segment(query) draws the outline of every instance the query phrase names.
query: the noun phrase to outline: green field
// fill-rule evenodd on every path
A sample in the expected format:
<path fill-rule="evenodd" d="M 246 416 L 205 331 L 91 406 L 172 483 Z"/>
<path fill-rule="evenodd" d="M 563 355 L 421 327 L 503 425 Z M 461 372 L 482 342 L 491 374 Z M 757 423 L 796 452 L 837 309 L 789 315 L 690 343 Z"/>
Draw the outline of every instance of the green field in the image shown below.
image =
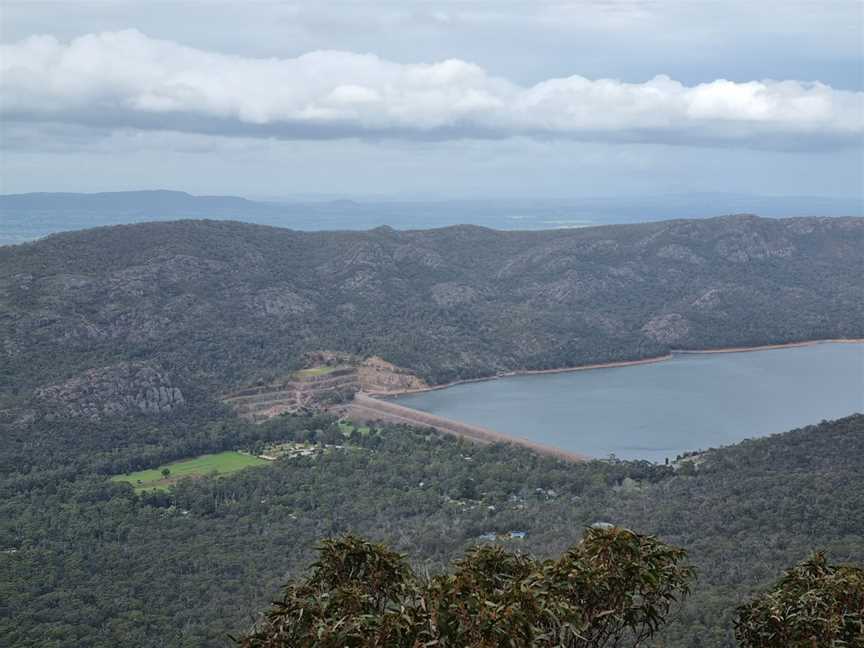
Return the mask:
<path fill-rule="evenodd" d="M 113 476 L 111 481 L 121 481 L 131 483 L 137 492 L 148 490 L 165 490 L 183 478 L 197 478 L 206 476 L 215 472 L 220 476 L 228 474 L 253 466 L 267 465 L 268 461 L 259 458 L 255 456 L 234 451 L 227 451 L 215 454 L 206 454 L 190 459 L 173 462 L 154 469 L 149 469 L 127 474 Z M 161 471 L 166 468 L 171 471 L 166 478 Z"/>
<path fill-rule="evenodd" d="M 299 378 L 319 376 L 328 374 L 345 367 L 325 366 L 318 366 L 315 367 L 299 370 L 295 372 L 295 376 Z"/>

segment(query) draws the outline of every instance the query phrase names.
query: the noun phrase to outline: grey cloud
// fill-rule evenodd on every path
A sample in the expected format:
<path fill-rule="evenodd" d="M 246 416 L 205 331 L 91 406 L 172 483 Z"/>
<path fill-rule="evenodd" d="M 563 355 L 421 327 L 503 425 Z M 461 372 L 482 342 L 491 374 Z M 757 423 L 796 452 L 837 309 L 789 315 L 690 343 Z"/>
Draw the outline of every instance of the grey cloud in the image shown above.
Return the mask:
<path fill-rule="evenodd" d="M 433 61 L 454 57 L 479 63 L 487 70 L 526 85 L 578 72 L 590 78 L 618 78 L 636 83 L 662 71 L 690 86 L 722 77 L 740 81 L 762 78 L 820 80 L 836 88 L 864 90 L 861 57 L 861 9 L 859 0 L 796 0 L 784 4 L 781 12 L 773 3 L 732 0 L 697 2 L 690 0 L 586 0 L 578 2 L 484 3 L 455 1 L 386 3 L 362 0 L 336 4 L 297 0 L 289 4 L 252 0 L 241 3 L 210 1 L 140 3 L 133 0 L 104 0 L 88 3 L 5 2 L 0 29 L 2 42 L 13 42 L 33 34 L 49 32 L 65 40 L 82 34 L 124 29 L 133 25 L 149 35 L 204 49 L 245 56 L 290 58 L 306 52 L 335 47 L 352 52 L 374 52 L 388 60 L 408 62 Z"/>
<path fill-rule="evenodd" d="M 134 30 L 86 35 L 65 43 L 49 36 L 35 36 L 1 48 L 0 55 L 0 87 L 3 119 L 22 122 L 62 122 L 100 128 L 139 128 L 217 135 L 293 139 L 333 139 L 346 138 L 423 140 L 498 139 L 515 136 L 619 142 L 650 142 L 788 150 L 856 146 L 864 130 L 864 93 L 836 90 L 825 84 L 770 80 L 739 83 L 723 80 L 687 86 L 662 75 L 639 84 L 574 76 L 550 79 L 527 87 L 493 75 L 477 65 L 455 59 L 426 64 L 401 64 L 367 54 L 321 50 L 290 58 L 252 58 L 202 50 L 148 37 Z"/>

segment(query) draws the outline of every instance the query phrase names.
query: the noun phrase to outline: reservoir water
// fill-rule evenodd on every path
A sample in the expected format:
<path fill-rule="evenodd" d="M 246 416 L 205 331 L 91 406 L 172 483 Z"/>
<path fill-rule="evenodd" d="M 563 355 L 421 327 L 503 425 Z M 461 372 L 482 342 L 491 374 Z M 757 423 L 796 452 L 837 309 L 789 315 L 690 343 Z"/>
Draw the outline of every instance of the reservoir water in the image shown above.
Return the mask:
<path fill-rule="evenodd" d="M 818 345 L 734 353 L 698 354 L 675 354 L 671 360 L 650 364 L 562 373 L 525 375 L 454 386 L 440 390 L 398 397 L 394 400 L 401 405 L 601 459 L 613 454 L 622 459 L 644 459 L 660 462 L 684 452 L 717 447 L 864 411 L 864 344 L 824 343 Z"/>

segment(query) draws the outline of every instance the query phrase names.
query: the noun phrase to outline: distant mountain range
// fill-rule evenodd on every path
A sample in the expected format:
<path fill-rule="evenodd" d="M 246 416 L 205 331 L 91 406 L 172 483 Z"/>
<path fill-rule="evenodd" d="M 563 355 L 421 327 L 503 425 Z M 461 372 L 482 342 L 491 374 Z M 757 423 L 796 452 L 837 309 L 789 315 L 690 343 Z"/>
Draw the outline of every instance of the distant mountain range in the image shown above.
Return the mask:
<path fill-rule="evenodd" d="M 506 230 L 532 230 L 579 227 L 590 224 L 612 224 L 662 220 L 672 218 L 700 218 L 739 213 L 752 213 L 767 217 L 824 216 L 864 216 L 862 199 L 815 197 L 777 197 L 716 193 L 636 197 L 611 197 L 568 199 L 382 200 L 315 200 L 255 201 L 233 196 L 197 196 L 177 191 L 154 190 L 101 193 L 36 193 L 0 195 L 0 245 L 18 243 L 39 238 L 52 233 L 108 225 L 187 219 L 235 220 L 307 231 L 332 230 L 363 230 L 385 225 L 398 229 L 421 229 L 461 224 L 471 224 Z"/>

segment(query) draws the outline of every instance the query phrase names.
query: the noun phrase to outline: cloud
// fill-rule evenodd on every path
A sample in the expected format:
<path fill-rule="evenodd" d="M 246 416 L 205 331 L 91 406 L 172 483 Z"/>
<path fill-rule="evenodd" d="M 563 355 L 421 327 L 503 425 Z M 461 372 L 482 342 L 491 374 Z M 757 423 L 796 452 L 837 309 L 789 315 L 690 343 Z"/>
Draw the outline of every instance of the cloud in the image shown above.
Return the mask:
<path fill-rule="evenodd" d="M 605 141 L 650 142 L 778 149 L 859 145 L 864 131 L 864 93 L 834 89 L 820 82 L 774 81 L 731 82 L 722 79 L 688 87 L 661 74 L 641 84 L 576 76 L 549 79 L 528 87 L 491 75 L 479 66 L 456 58 L 428 64 L 400 64 L 369 54 L 321 50 L 290 58 L 251 58 L 201 50 L 127 30 L 86 35 L 65 43 L 50 36 L 35 36 L 0 48 L 0 117 L 10 121 L 66 123 L 106 129 L 132 128 L 234 136 L 298 139 L 370 138 L 439 140 L 443 139 L 527 137 Z"/>

